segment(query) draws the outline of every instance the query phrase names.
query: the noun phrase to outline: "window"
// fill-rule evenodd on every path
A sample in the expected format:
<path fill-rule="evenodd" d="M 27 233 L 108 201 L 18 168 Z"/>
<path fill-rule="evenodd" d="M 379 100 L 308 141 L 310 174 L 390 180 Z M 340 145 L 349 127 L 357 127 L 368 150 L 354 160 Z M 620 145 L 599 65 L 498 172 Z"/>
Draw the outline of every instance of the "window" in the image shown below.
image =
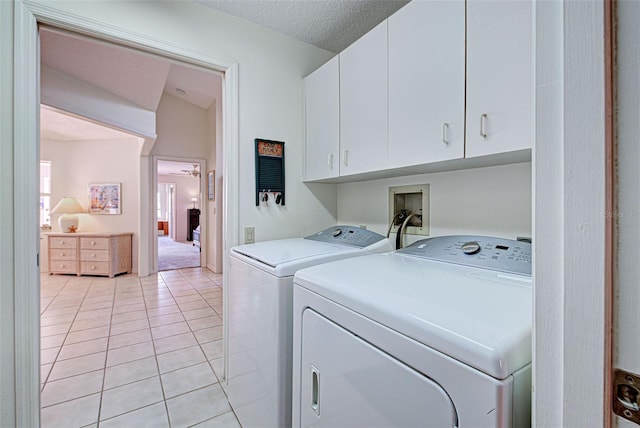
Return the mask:
<path fill-rule="evenodd" d="M 40 226 L 50 226 L 50 214 L 51 184 L 51 161 L 40 161 Z"/>

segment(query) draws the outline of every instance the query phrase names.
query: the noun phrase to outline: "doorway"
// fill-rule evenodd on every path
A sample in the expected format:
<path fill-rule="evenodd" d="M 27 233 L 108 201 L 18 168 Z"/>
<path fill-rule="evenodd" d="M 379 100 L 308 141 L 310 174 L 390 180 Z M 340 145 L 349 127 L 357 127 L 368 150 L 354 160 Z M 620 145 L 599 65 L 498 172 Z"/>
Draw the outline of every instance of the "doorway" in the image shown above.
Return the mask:
<path fill-rule="evenodd" d="M 151 193 L 151 186 L 154 181 L 149 173 L 152 171 L 150 157 L 147 166 L 150 168 L 146 169 L 143 160 L 140 164 L 140 170 L 138 171 L 140 176 L 140 198 L 139 198 L 141 205 L 145 205 L 145 200 L 146 198 L 144 192 L 146 188 L 147 194 Z M 204 344 L 208 344 L 221 339 L 212 337 L 220 334 L 221 327 L 217 326 L 208 327 L 207 331 L 199 335 L 203 337 L 196 336 L 200 347 L 204 347 Z M 155 227 L 148 221 L 148 217 L 147 216 L 146 221 L 142 222 L 139 230 L 140 238 L 140 243 L 144 245 L 145 238 L 143 235 L 146 233 L 147 236 L 153 236 L 151 232 Z M 215 309 L 217 314 L 208 315 L 207 318 L 212 318 L 221 317 L 222 314 L 221 303 L 220 304 L 207 301 L 211 309 Z M 189 320 L 187 321 L 192 321 L 191 323 L 187 322 L 189 324 L 189 328 L 195 333 L 206 329 L 201 329 L 196 320 Z M 193 306 L 194 303 L 191 301 L 178 302 L 178 299 L 175 299 L 179 306 L 181 302 L 185 307 L 189 306 Z M 201 309 L 185 308 L 187 309 L 181 308 L 181 312 L 182 310 L 184 315 L 188 312 L 196 311 Z M 207 292 L 213 294 L 217 293 L 221 293 L 221 291 L 215 290 L 207 290 Z M 123 324 L 131 322 L 134 323 L 140 320 L 136 320 L 126 321 L 122 320 L 123 322 L 117 324 Z M 217 281 L 217 286 L 221 288 L 222 281 L 215 280 Z M 212 301 L 217 299 L 217 297 L 207 296 Z M 146 217 L 142 213 L 142 208 L 140 216 L 141 220 Z M 176 294 L 177 296 L 180 292 L 184 292 L 184 290 L 177 290 Z M 199 288 L 198 289 L 198 293 L 203 292 L 202 288 Z M 193 278 L 198 282 L 202 278 Z M 204 163 L 203 161 L 201 170 L 204 170 Z M 214 349 L 210 352 L 220 352 Z M 220 233 L 220 242 L 222 242 L 222 237 Z M 103 296 L 90 296 L 93 297 L 97 297 L 101 298 Z M 149 207 L 153 206 L 153 204 L 146 205 Z M 35 403 L 38 403 L 38 400 L 34 400 Z M 149 230 L 145 232 L 147 226 Z M 206 297 L 202 294 L 200 295 L 204 298 Z M 26 385 L 30 385 L 27 380 Z M 29 419 L 23 417 L 22 420 Z M 32 361 L 38 361 L 37 358 Z M 30 409 L 28 410 L 32 411 L 35 409 Z M 195 323 L 195 326 L 190 325 Z M 209 323 L 210 319 L 206 321 Z M 37 340 L 37 333 L 35 337 Z M 221 194 L 225 194 L 222 191 Z M 122 334 L 128 334 L 127 332 Z M 171 342 L 168 339 L 167 342 Z M 208 354 L 206 358 L 209 358 Z M 225 170 L 227 169 L 225 165 Z M 151 241 L 150 239 L 146 241 Z M 206 336 L 210 334 L 211 336 Z M 101 290 L 102 293 L 104 290 Z M 161 315 L 158 315 L 159 318 Z M 150 175 L 148 176 L 144 174 Z M 198 285 L 200 287 L 199 282 Z M 211 332 L 208 330 L 212 330 Z M 152 198 L 149 199 L 153 200 Z M 222 160 L 219 161 L 222 162 Z M 144 186 L 147 185 L 147 187 Z M 199 193 L 202 194 L 202 192 Z M 208 279 L 211 280 L 211 278 Z M 35 282 L 38 283 L 38 281 Z M 33 417 L 33 415 L 30 416 Z"/>
<path fill-rule="evenodd" d="M 155 205 L 157 221 L 156 244 L 156 264 L 158 272 L 171 270 L 206 266 L 207 228 L 202 223 L 207 214 L 202 208 L 202 172 L 205 164 L 205 160 L 170 160 L 163 158 L 158 158 L 155 163 L 157 186 Z"/>

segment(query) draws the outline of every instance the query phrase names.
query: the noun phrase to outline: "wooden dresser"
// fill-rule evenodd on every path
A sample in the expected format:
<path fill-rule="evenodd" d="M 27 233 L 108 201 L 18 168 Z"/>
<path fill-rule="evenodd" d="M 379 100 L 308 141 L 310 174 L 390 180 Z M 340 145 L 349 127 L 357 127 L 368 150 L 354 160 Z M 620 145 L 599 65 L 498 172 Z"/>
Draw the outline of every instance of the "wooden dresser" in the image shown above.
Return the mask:
<path fill-rule="evenodd" d="M 99 275 L 112 277 L 121 273 L 130 273 L 132 269 L 132 233 L 47 233 L 48 242 L 49 274 Z"/>

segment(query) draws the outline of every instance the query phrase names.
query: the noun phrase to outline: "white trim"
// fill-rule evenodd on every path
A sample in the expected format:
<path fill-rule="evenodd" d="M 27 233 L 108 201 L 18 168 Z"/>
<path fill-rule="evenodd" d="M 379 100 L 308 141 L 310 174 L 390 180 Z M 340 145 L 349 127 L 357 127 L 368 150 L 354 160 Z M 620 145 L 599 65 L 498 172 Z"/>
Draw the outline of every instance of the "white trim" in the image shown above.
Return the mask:
<path fill-rule="evenodd" d="M 534 276 L 533 385 L 534 391 L 533 426 L 604 426 L 603 396 L 610 391 L 604 390 L 605 350 L 605 284 L 605 171 L 604 8 L 602 2 L 558 2 L 536 1 L 537 16 L 536 25 L 536 136 L 534 154 Z"/>
<path fill-rule="evenodd" d="M 227 288 L 229 277 L 229 251 L 231 247 L 239 243 L 239 228 L 237 216 L 239 212 L 239 174 L 238 163 L 239 155 L 238 151 L 239 143 L 239 106 L 238 79 L 239 75 L 238 64 L 236 63 L 228 67 L 225 75 L 223 89 L 223 140 L 225 144 L 223 150 L 224 161 L 223 170 L 223 229 L 224 233 L 223 240 L 223 320 L 228 320 L 229 294 Z M 223 379 L 227 381 L 228 365 L 228 322 L 223 322 L 223 356 L 224 370 Z"/>
<path fill-rule="evenodd" d="M 36 168 L 39 158 L 39 84 L 35 84 L 39 79 L 39 41 L 36 21 L 30 12 L 21 3 L 15 2 L 14 39 L 14 160 L 14 196 L 13 200 L 14 214 L 14 251 L 15 274 L 14 281 L 15 359 L 15 374 L 16 426 L 39 426 L 40 395 L 39 391 L 40 379 L 40 318 L 40 274 L 36 259 L 39 252 L 39 226 L 36 197 L 39 193 L 38 172 Z"/>
<path fill-rule="evenodd" d="M 150 248 L 154 248 L 148 242 L 153 242 L 151 236 L 155 237 L 155 226 L 148 221 L 151 215 L 152 195 L 149 195 L 145 189 L 149 189 L 151 182 L 152 169 L 149 157 L 140 155 L 139 160 L 139 186 L 138 217 L 138 276 L 147 276 L 151 273 L 149 260 L 151 256 Z"/>
<path fill-rule="evenodd" d="M 75 32 L 95 38 L 139 49 L 139 50 L 184 62 L 205 68 L 225 72 L 237 61 L 222 55 L 211 56 L 210 54 L 196 51 L 188 47 L 176 44 L 172 42 L 155 38 L 145 34 L 136 32 L 82 16 L 59 10 L 43 2 L 35 2 L 28 0 L 20 0 L 36 18 L 38 23 L 42 23 L 65 30 Z"/>
<path fill-rule="evenodd" d="M 14 199 L 14 190 L 12 184 L 14 171 L 13 162 L 13 132 L 14 126 L 13 117 L 14 99 L 13 61 L 4 59 L 13 58 L 14 10 L 14 2 L 0 1 L 0 77 L 0 136 L 0 345 L 0 398 L 0 426 L 16 427 L 16 400 L 15 381 L 16 377 L 15 356 L 15 285 L 14 244 L 15 240 L 13 203 Z"/>
<path fill-rule="evenodd" d="M 38 93 L 39 85 L 37 77 L 39 62 L 37 23 L 42 23 L 124 45 L 205 68 L 224 72 L 223 114 L 224 118 L 223 150 L 224 176 L 223 182 L 224 212 L 223 236 L 225 260 L 228 249 L 238 241 L 237 225 L 239 164 L 238 157 L 238 63 L 224 56 L 212 56 L 166 41 L 58 10 L 45 4 L 22 0 L 15 2 L 15 61 L 14 106 L 15 136 L 13 146 L 15 150 L 14 165 L 17 172 L 15 176 L 14 194 L 35 196 L 37 192 L 38 111 L 39 100 Z M 15 272 L 16 307 L 22 309 L 14 312 L 16 337 L 22 338 L 16 344 L 16 404 L 16 426 L 39 426 L 39 384 L 39 276 L 34 261 L 38 246 L 37 210 L 35 200 L 28 198 L 16 198 L 14 208 L 15 234 L 22 238 L 15 241 Z M 141 186 L 149 185 L 151 168 L 147 159 L 145 168 L 141 157 L 141 170 L 149 171 L 141 182 Z M 153 224 L 143 230 L 150 234 Z"/>

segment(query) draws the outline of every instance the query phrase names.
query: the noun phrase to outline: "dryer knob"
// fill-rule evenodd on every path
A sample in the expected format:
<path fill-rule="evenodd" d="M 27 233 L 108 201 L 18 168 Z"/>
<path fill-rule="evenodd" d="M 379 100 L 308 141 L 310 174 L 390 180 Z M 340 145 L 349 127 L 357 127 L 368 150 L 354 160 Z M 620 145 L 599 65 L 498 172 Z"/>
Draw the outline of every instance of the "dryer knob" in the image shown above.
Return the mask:
<path fill-rule="evenodd" d="M 337 237 L 342 234 L 342 230 L 338 228 L 339 229 L 335 229 L 332 234 L 334 236 L 332 237 Z"/>
<path fill-rule="evenodd" d="M 481 249 L 480 245 L 478 242 L 474 241 L 470 241 L 463 244 L 461 248 L 462 252 L 468 255 L 472 255 L 478 253 Z"/>

